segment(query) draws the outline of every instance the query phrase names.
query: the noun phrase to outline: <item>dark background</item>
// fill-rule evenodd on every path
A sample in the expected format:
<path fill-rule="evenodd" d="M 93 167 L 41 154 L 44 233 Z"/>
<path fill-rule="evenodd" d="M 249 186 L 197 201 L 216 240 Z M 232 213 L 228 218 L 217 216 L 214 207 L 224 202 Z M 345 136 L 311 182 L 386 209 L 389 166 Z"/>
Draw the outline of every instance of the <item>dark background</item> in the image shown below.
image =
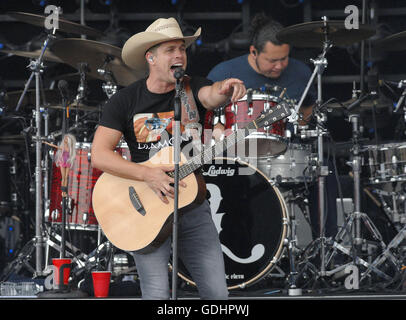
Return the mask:
<path fill-rule="evenodd" d="M 346 16 L 344 10 L 347 5 L 357 5 L 361 16 L 363 4 L 366 4 L 366 22 L 377 30 L 376 35 L 365 41 L 365 76 L 371 68 L 379 71 L 379 79 L 397 82 L 406 78 L 405 50 L 396 52 L 376 50 L 374 45 L 375 41 L 406 30 L 406 0 L 368 1 L 252 0 L 207 0 L 203 1 L 161 0 L 157 1 L 149 0 L 89 0 L 83 1 L 86 25 L 107 33 L 105 38 L 87 38 L 121 47 L 130 36 L 146 29 L 156 18 L 175 16 L 181 24 L 184 34 L 193 34 L 198 27 L 202 27 L 202 34 L 199 40 L 189 48 L 188 74 L 205 76 L 219 62 L 247 52 L 249 43 L 249 21 L 256 13 L 263 12 L 287 26 L 318 20 L 325 15 L 331 20 L 344 20 Z M 35 220 L 34 208 L 35 202 L 34 181 L 35 149 L 32 142 L 20 133 L 25 129 L 30 132 L 33 122 L 32 112 L 35 108 L 32 102 L 24 105 L 17 114 L 15 100 L 9 101 L 2 107 L 0 115 L 0 154 L 11 160 L 0 157 L 0 197 L 13 197 L 11 207 L 0 213 L 1 254 L 0 265 L 13 257 L 14 253 L 32 237 Z M 6 12 L 16 11 L 44 15 L 44 7 L 49 3 L 63 8 L 62 18 L 80 24 L 81 0 L 56 1 L 22 0 L 0 0 L 0 49 L 32 51 L 40 48 L 45 38 L 44 29 L 12 18 Z M 333 47 L 328 54 L 328 66 L 323 75 L 323 101 L 334 98 L 343 103 L 352 97 L 353 83 L 360 89 L 361 56 L 361 43 L 355 43 L 348 47 Z M 376 116 L 377 126 L 372 125 L 371 114 L 362 114 L 365 124 L 363 136 L 366 140 L 373 140 L 377 129 L 380 142 L 404 140 L 404 126 L 403 115 L 393 114 L 394 105 L 402 92 L 394 86 L 390 89 L 384 85 L 379 91 L 379 97 L 390 101 Z M 29 59 L 0 53 L 0 90 L 4 93 L 22 90 L 31 73 L 28 67 Z M 335 150 L 339 172 L 345 174 L 349 171 L 345 164 L 349 155 L 349 147 L 338 147 L 351 143 L 351 127 L 342 111 L 336 109 L 328 115 L 327 125 L 332 139 L 337 145 Z M 42 76 L 45 89 L 49 88 L 65 75 L 78 72 L 68 65 L 47 62 Z M 292 48 L 292 56 L 306 62 L 313 71 L 312 58 L 316 58 L 321 50 L 315 49 Z M 101 87 L 104 82 L 100 80 L 89 79 L 91 101 L 102 104 L 107 98 Z M 50 132 L 60 130 L 60 110 L 50 110 Z M 69 82 L 69 89 L 74 93 L 78 86 L 77 78 L 66 78 Z M 79 37 L 76 35 L 57 34 L 63 37 Z M 364 81 L 364 91 L 368 90 L 367 81 Z M 34 89 L 35 80 L 29 88 Z M 91 141 L 91 135 L 84 138 Z"/>

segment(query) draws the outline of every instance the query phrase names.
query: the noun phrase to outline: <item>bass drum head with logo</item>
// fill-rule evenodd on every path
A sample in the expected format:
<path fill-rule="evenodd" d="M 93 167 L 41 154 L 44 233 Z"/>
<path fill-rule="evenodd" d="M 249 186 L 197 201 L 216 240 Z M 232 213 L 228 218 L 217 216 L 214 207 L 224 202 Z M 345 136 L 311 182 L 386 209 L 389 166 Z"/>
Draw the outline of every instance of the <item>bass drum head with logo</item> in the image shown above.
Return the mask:
<path fill-rule="evenodd" d="M 243 288 L 256 282 L 271 271 L 282 255 L 284 239 L 287 235 L 287 214 L 286 205 L 278 189 L 270 184 L 268 180 L 262 173 L 252 166 L 242 161 L 238 162 L 230 158 L 216 158 L 213 163 L 203 166 L 203 175 L 205 179 L 207 188 L 207 196 L 212 212 L 212 217 L 218 231 L 224 256 L 227 285 L 229 289 Z M 195 285 L 183 265 L 179 262 L 179 276 L 191 284 Z"/>

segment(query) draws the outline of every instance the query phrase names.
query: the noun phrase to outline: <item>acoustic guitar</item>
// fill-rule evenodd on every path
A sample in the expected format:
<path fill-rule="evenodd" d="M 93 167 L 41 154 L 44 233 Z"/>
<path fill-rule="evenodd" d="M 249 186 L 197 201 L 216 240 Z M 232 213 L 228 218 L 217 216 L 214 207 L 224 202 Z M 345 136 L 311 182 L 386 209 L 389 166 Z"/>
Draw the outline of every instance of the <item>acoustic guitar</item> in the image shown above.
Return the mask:
<path fill-rule="evenodd" d="M 145 182 L 123 178 L 106 173 L 102 173 L 94 187 L 92 197 L 92 205 L 98 222 L 109 241 L 119 249 L 144 253 L 150 252 L 161 245 L 171 235 L 174 207 L 174 199 L 168 198 L 169 204 L 163 203 L 155 193 Z M 241 141 L 253 131 L 261 127 L 269 126 L 273 123 L 285 118 L 291 114 L 290 105 L 284 101 L 261 113 L 258 117 L 243 128 L 234 131 L 223 140 L 205 149 L 188 160 L 182 153 L 179 166 L 179 178 L 185 182 L 187 187 L 179 188 L 178 199 L 178 212 L 180 217 L 185 211 L 201 204 L 205 200 L 206 186 L 202 175 L 196 172 L 204 165 L 211 162 L 216 157 L 223 154 L 226 150 Z M 174 164 L 173 157 L 173 147 L 167 147 L 162 149 L 149 159 L 141 164 L 150 167 L 162 165 Z M 169 172 L 170 176 L 174 177 L 174 172 Z"/>

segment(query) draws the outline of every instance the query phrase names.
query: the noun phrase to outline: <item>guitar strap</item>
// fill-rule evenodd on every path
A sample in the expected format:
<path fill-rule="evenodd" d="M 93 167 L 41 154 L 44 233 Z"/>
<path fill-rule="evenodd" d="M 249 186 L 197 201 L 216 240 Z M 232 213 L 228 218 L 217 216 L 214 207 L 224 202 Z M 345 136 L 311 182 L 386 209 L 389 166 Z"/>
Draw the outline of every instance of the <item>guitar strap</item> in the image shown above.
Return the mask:
<path fill-rule="evenodd" d="M 200 120 L 198 111 L 195 99 L 191 88 L 190 83 L 191 78 L 186 75 L 183 78 L 182 87 L 180 92 L 180 96 L 182 111 L 182 117 L 181 122 L 185 129 L 186 138 L 192 138 L 194 142 L 196 139 L 200 139 L 202 131 L 199 121 Z"/>

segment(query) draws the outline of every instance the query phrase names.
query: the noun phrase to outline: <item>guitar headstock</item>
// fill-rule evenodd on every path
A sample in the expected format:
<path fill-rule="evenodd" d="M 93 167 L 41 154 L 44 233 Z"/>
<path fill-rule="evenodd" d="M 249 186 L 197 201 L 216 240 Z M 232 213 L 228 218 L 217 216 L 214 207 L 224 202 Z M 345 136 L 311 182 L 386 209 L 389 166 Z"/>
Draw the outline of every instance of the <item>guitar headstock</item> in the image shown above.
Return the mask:
<path fill-rule="evenodd" d="M 264 127 L 269 126 L 274 123 L 287 117 L 290 116 L 291 112 L 291 107 L 289 103 L 283 100 L 277 104 L 277 105 L 270 108 L 269 110 L 261 112 L 261 114 L 253 122 L 256 127 Z"/>

